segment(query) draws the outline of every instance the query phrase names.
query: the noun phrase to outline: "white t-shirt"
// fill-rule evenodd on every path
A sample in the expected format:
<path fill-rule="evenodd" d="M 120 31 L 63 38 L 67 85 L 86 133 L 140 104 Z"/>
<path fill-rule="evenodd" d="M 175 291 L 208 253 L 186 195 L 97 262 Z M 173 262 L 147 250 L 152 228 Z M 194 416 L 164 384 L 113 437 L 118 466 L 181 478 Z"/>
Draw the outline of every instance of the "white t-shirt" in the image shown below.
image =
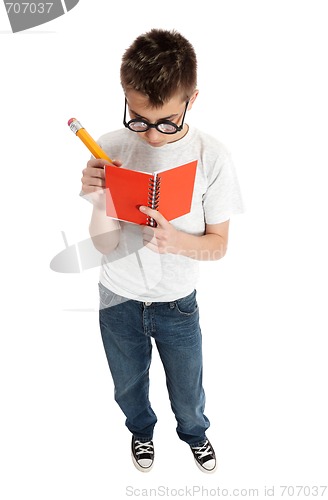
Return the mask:
<path fill-rule="evenodd" d="M 171 221 L 172 225 L 179 230 L 198 236 L 205 234 L 205 224 L 217 224 L 228 220 L 231 215 L 241 213 L 243 209 L 239 186 L 230 156 L 225 147 L 214 138 L 190 126 L 188 133 L 182 139 L 158 148 L 151 147 L 136 133 L 125 128 L 105 134 L 99 139 L 98 143 L 110 157 L 122 161 L 125 168 L 152 173 L 156 171 L 184 164 L 194 160 L 198 160 L 192 205 L 190 213 Z M 100 278 L 102 284 L 115 293 L 124 297 L 145 302 L 170 302 L 186 296 L 194 290 L 198 279 L 199 262 L 191 258 L 174 254 L 158 254 L 142 245 L 142 226 L 121 221 L 120 243 L 109 255 L 103 256 Z"/>

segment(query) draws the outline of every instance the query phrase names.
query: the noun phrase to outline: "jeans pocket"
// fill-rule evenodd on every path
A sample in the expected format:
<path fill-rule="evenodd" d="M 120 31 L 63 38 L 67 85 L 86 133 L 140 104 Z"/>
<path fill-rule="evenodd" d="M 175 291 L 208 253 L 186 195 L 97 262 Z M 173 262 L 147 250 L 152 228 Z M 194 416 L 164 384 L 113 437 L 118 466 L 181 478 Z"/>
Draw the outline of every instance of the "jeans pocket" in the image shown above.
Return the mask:
<path fill-rule="evenodd" d="M 103 285 L 99 281 L 98 285 L 99 291 L 99 300 L 100 304 L 98 308 L 103 309 L 110 307 L 114 302 L 114 300 L 116 296 L 116 294 L 108 289 Z"/>
<path fill-rule="evenodd" d="M 187 315 L 189 316 L 197 312 L 198 310 L 198 306 L 196 298 L 196 290 L 194 290 L 191 294 L 176 301 L 175 300 L 176 307 L 179 313 L 183 315 Z"/>

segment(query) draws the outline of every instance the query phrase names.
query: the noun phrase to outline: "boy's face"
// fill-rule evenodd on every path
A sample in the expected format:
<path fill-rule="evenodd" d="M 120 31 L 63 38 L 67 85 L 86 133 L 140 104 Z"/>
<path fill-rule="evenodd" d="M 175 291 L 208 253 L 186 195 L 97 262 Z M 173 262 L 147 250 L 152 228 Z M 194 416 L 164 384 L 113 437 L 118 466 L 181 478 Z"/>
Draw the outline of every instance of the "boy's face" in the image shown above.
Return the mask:
<path fill-rule="evenodd" d="M 133 90 L 127 90 L 126 95 L 128 109 L 131 119 L 138 118 L 143 119 L 152 124 L 154 124 L 162 120 L 168 120 L 175 123 L 177 126 L 181 125 L 182 119 L 186 106 L 186 102 L 181 101 L 180 95 L 175 96 L 173 97 L 161 107 L 150 107 L 148 98 L 140 92 Z M 160 132 L 154 128 L 150 128 L 144 132 L 137 132 L 140 137 L 153 147 L 160 147 L 170 143 L 175 142 L 183 137 L 188 132 L 188 125 L 184 124 L 183 129 L 179 132 L 172 134 L 165 134 Z M 197 95 L 197 90 L 191 98 L 188 108 L 190 110 Z"/>

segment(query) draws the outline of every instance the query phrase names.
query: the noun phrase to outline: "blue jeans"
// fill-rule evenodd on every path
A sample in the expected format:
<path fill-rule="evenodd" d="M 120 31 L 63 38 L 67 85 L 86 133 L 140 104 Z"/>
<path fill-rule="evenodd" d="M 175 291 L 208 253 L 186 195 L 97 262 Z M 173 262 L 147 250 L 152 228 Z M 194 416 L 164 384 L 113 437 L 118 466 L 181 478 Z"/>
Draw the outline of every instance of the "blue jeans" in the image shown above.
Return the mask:
<path fill-rule="evenodd" d="M 204 413 L 205 396 L 202 384 L 202 341 L 199 323 L 199 314 L 195 291 L 188 296 L 172 302 L 160 302 L 146 303 L 121 297 L 112 292 L 99 283 L 100 303 L 99 319 L 102 338 L 115 389 L 115 399 L 126 417 L 126 425 L 135 438 L 144 441 L 151 440 L 157 419 L 149 400 L 149 371 L 151 360 L 152 338 L 155 342 L 165 371 L 167 387 L 171 405 L 177 421 L 177 433 L 180 439 L 193 446 L 203 444 L 206 438 L 205 433 L 210 424 Z"/>

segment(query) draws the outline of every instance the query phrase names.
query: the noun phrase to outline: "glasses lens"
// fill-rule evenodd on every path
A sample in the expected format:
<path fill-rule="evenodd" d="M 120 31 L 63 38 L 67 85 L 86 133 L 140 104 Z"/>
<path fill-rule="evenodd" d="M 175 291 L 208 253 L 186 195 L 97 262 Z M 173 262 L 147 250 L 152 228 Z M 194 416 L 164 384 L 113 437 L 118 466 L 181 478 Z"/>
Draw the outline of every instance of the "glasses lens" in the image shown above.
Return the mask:
<path fill-rule="evenodd" d="M 157 128 L 160 132 L 169 134 L 174 133 L 176 132 L 178 128 L 175 124 L 171 123 L 167 123 L 163 122 L 165 123 L 159 123 L 157 124 Z"/>
<path fill-rule="evenodd" d="M 128 125 L 131 130 L 138 132 L 142 132 L 147 130 L 148 129 L 148 125 L 145 123 L 141 121 L 133 122 L 134 121 L 130 122 L 129 121 Z"/>

